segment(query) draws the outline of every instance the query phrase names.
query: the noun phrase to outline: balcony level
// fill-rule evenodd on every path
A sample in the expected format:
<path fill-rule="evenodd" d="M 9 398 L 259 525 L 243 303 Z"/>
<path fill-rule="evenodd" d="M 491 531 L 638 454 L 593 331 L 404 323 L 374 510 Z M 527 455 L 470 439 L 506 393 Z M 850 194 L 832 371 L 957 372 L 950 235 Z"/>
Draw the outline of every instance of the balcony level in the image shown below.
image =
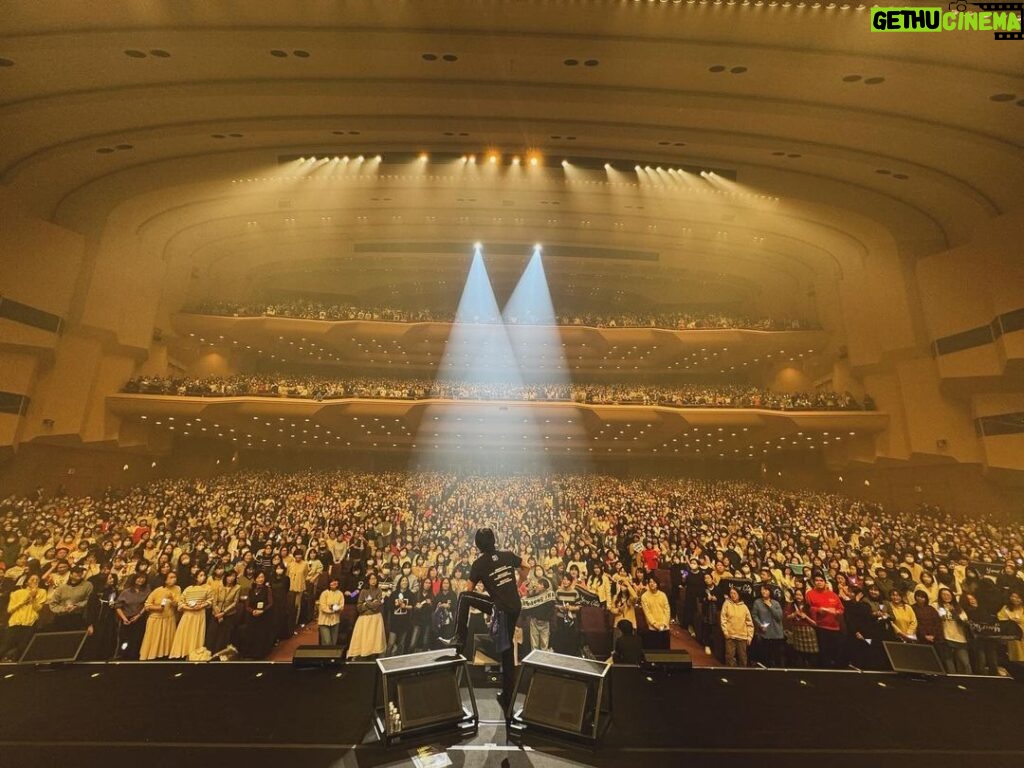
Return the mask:
<path fill-rule="evenodd" d="M 820 452 L 830 464 L 873 460 L 875 436 L 889 426 L 889 414 L 872 411 L 778 411 L 736 408 L 681 408 L 635 405 L 594 405 L 560 402 L 344 399 L 327 402 L 287 398 L 235 397 L 216 398 L 118 394 L 107 397 L 108 412 L 120 420 L 120 443 L 162 450 L 192 439 L 217 439 L 243 449 L 286 449 L 290 451 L 429 451 L 433 450 L 544 451 L 573 455 L 660 455 L 727 460 L 751 460 L 787 452 Z"/>
<path fill-rule="evenodd" d="M 469 356 L 473 350 L 493 339 L 495 325 L 460 325 L 456 349 L 448 347 L 454 324 L 437 322 L 410 323 L 377 321 L 330 321 L 269 317 L 228 317 L 182 313 L 174 316 L 173 326 L 179 337 L 180 355 L 195 356 L 212 349 L 275 366 L 283 364 L 337 364 L 364 370 L 378 369 L 413 374 L 435 371 L 447 354 Z M 825 348 L 830 335 L 824 330 L 765 331 L 741 329 L 674 330 L 645 328 L 507 326 L 516 357 L 522 369 L 541 372 L 559 367 L 560 357 L 573 375 L 660 374 L 671 372 L 691 374 L 741 375 L 766 364 L 806 361 Z"/>

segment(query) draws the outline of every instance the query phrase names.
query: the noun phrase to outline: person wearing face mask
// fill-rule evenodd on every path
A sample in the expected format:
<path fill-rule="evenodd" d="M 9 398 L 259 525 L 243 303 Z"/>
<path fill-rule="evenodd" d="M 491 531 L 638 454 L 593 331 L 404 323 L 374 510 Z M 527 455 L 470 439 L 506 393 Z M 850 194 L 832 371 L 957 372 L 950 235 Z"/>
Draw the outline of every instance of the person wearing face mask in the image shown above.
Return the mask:
<path fill-rule="evenodd" d="M 288 625 L 288 615 L 291 605 L 288 600 L 289 596 L 290 580 L 287 573 L 287 567 L 279 559 L 275 565 L 271 577 L 267 583 L 273 595 L 273 603 L 270 620 L 273 625 L 276 639 L 281 640 L 291 637 L 293 631 Z"/>
<path fill-rule="evenodd" d="M 86 611 L 86 622 L 89 634 L 80 658 L 89 661 L 105 661 L 113 658 L 116 650 L 118 619 L 114 608 L 118 593 L 118 580 L 108 564 L 96 575 L 89 579 L 93 586 Z"/>
<path fill-rule="evenodd" d="M 58 586 L 49 595 L 48 602 L 51 612 L 54 616 L 53 631 L 71 631 L 86 629 L 86 620 L 85 613 L 93 587 L 92 583 L 84 580 L 84 570 L 78 566 L 69 570 L 67 583 Z"/>
<path fill-rule="evenodd" d="M 25 587 L 12 591 L 7 606 L 7 627 L 0 643 L 0 660 L 18 661 L 35 632 L 40 613 L 47 600 L 47 591 L 41 584 L 38 576 L 33 574 L 27 577 Z"/>
<path fill-rule="evenodd" d="M 151 591 L 145 602 L 145 609 L 148 613 L 145 630 L 139 655 L 139 659 L 143 661 L 166 657 L 170 654 L 176 628 L 177 603 L 180 599 L 181 591 L 176 582 L 176 574 L 168 571 L 163 585 Z"/>
<path fill-rule="evenodd" d="M 181 617 L 178 622 L 170 653 L 170 658 L 188 658 L 192 652 L 204 647 L 206 632 L 206 612 L 211 603 L 212 593 L 207 581 L 206 573 L 200 569 L 195 575 L 195 582 L 182 591 L 177 607 Z"/>

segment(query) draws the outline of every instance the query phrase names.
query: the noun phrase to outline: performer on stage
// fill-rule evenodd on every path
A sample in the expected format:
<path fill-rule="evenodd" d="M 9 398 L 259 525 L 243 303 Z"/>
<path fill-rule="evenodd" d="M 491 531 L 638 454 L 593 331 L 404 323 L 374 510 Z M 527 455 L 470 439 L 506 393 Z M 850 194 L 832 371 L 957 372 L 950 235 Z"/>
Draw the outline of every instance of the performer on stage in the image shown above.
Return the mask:
<path fill-rule="evenodd" d="M 476 532 L 475 543 L 481 554 L 471 566 L 468 589 L 459 595 L 455 621 L 455 636 L 445 643 L 465 655 L 470 608 L 475 608 L 491 616 L 491 632 L 496 648 L 501 655 L 503 682 L 499 702 L 508 712 L 514 681 L 513 636 L 521 609 L 521 600 L 518 589 L 518 582 L 527 578 L 529 570 L 518 555 L 506 550 L 497 550 L 494 532 L 489 528 L 481 528 Z M 481 581 L 486 589 L 486 595 L 473 591 Z"/>

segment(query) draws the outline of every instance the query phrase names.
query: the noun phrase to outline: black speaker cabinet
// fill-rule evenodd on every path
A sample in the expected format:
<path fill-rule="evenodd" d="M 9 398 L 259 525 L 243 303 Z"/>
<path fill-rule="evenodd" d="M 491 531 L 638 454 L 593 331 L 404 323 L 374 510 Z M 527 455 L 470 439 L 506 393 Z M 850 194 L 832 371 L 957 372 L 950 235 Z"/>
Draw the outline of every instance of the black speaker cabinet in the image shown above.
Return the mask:
<path fill-rule="evenodd" d="M 641 666 L 645 669 L 651 671 L 667 672 L 688 671 L 692 670 L 692 660 L 688 652 L 684 650 L 645 650 L 643 662 Z"/>
<path fill-rule="evenodd" d="M 610 667 L 607 663 L 544 651 L 535 650 L 525 657 L 518 671 L 511 713 L 507 715 L 510 726 L 508 735 L 519 738 L 535 729 L 541 734 L 597 744 L 610 722 L 610 693 L 608 673 Z M 515 712 L 515 697 L 521 693 L 525 696 L 522 708 Z"/>
<path fill-rule="evenodd" d="M 943 676 L 947 674 L 933 645 L 890 641 L 883 641 L 884 650 L 889 659 L 893 671 L 906 674 L 922 676 Z"/>
<path fill-rule="evenodd" d="M 406 743 L 441 732 L 456 731 L 461 735 L 475 735 L 478 731 L 479 718 L 472 682 L 469 678 L 465 658 L 453 654 L 452 650 L 437 650 L 427 652 L 377 659 L 378 673 L 374 698 L 375 715 L 374 726 L 380 740 L 387 746 L 397 743 Z M 463 703 L 461 688 L 464 683 L 468 690 L 469 706 Z"/>
<path fill-rule="evenodd" d="M 20 659 L 20 663 L 35 663 L 40 664 L 47 663 L 72 662 L 76 660 L 86 640 L 88 633 L 84 631 L 48 632 L 41 632 L 34 635 L 25 649 Z"/>
<path fill-rule="evenodd" d="M 292 658 L 292 665 L 297 668 L 329 668 L 340 667 L 345 661 L 345 648 L 337 646 L 301 645 L 297 647 Z"/>

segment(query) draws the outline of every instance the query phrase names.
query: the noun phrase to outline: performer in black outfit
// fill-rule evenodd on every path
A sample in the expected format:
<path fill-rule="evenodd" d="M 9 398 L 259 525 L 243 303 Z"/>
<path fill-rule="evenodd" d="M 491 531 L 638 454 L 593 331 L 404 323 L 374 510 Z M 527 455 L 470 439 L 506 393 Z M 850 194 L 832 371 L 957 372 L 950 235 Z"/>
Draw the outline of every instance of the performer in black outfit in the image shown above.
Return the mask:
<path fill-rule="evenodd" d="M 527 578 L 529 571 L 519 556 L 509 551 L 497 551 L 494 532 L 489 528 L 481 528 L 476 532 L 475 543 L 481 554 L 471 566 L 468 589 L 459 595 L 456 612 L 454 638 L 446 643 L 465 655 L 470 608 L 475 608 L 491 616 L 491 633 L 497 649 L 501 654 L 503 682 L 499 701 L 508 712 L 514 681 L 513 635 L 522 608 L 517 581 Z M 486 595 L 473 591 L 481 581 L 486 589 Z"/>

